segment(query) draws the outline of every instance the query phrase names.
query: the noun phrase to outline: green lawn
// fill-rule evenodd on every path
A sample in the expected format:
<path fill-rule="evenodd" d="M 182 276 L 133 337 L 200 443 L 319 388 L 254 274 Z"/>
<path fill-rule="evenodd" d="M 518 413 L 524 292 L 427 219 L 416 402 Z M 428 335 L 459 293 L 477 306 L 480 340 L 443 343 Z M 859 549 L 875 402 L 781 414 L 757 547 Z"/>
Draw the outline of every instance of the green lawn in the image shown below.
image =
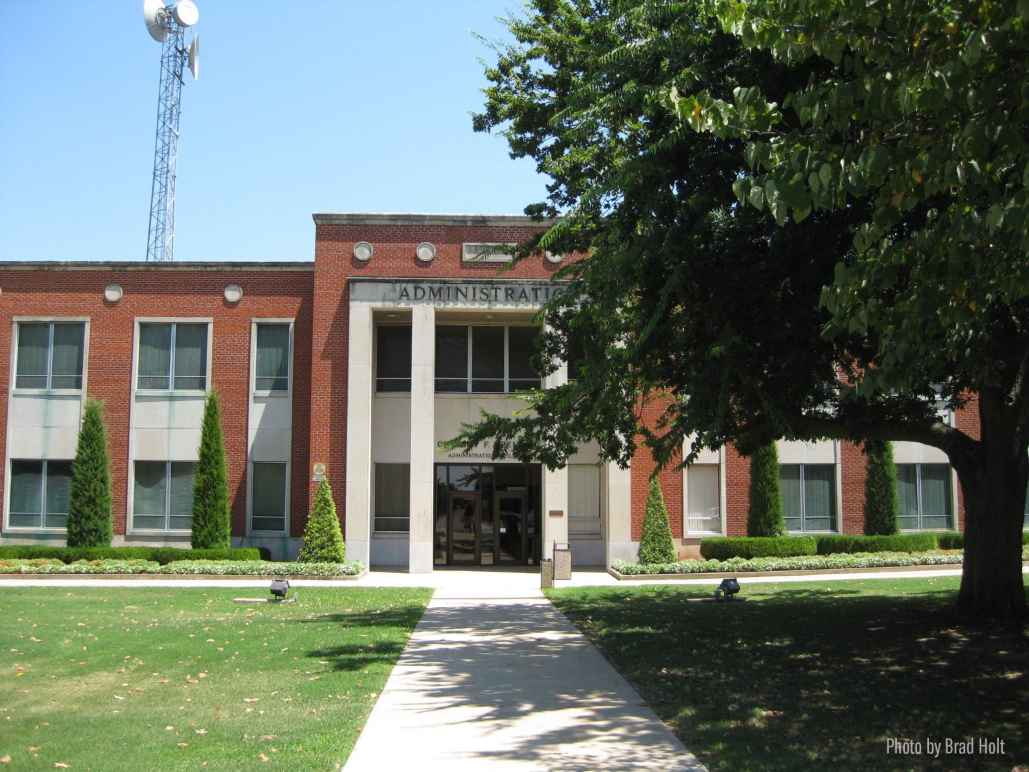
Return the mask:
<path fill-rule="evenodd" d="M 8 756 L 11 769 L 53 769 L 65 763 L 72 770 L 283 769 L 333 770 L 345 761 L 389 673 L 432 593 L 429 589 L 299 588 L 297 604 L 244 606 L 233 603 L 233 597 L 267 595 L 265 590 L 219 589 L 120 589 L 100 588 L 4 588 L 0 605 L 0 646 L 5 664 L 0 667 L 0 763 Z"/>
<path fill-rule="evenodd" d="M 959 584 L 956 578 L 787 584 L 743 585 L 747 602 L 730 605 L 690 601 L 711 594 L 709 589 L 679 587 L 567 589 L 547 592 L 550 598 L 596 643 L 694 753 L 712 770 L 883 769 L 1009 769 L 1029 761 L 1029 654 L 1026 630 L 973 629 L 959 625 L 947 610 Z M 998 737 L 1006 741 L 1005 756 L 941 756 L 936 762 L 924 757 L 886 755 L 886 737 L 933 738 Z"/>

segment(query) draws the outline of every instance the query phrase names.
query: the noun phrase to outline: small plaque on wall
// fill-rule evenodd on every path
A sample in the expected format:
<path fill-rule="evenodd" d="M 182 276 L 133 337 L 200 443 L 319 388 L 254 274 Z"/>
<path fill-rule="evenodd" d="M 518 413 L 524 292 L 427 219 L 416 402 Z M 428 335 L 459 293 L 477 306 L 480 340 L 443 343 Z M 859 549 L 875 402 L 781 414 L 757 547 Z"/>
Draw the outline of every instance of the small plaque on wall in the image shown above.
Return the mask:
<path fill-rule="evenodd" d="M 547 514 L 551 517 L 559 518 L 564 516 L 564 510 L 549 510 Z"/>
<path fill-rule="evenodd" d="M 312 469 L 313 473 L 312 480 L 314 482 L 319 482 L 319 483 L 325 479 L 326 468 L 324 463 L 314 463 Z"/>

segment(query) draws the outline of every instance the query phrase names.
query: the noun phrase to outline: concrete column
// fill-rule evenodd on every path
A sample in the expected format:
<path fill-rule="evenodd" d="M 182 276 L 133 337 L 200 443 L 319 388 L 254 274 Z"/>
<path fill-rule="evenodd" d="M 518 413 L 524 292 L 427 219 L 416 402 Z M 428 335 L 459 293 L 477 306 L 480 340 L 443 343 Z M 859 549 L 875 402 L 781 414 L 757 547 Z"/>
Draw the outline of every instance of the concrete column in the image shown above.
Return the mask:
<path fill-rule="evenodd" d="M 358 560 L 368 567 L 370 560 L 371 509 L 373 472 L 372 465 L 372 421 L 374 385 L 373 360 L 373 317 L 370 305 L 362 303 L 351 303 L 349 310 L 346 463 L 346 502 L 345 525 L 346 555 L 349 560 Z M 314 421 L 329 420 L 329 416 L 315 417 Z"/>
<path fill-rule="evenodd" d="M 609 568 L 616 559 L 635 561 L 637 557 L 637 547 L 633 544 L 631 534 L 631 469 L 622 469 L 613 460 L 605 465 L 605 507 L 604 514 L 605 558 L 606 564 Z"/>
<path fill-rule="evenodd" d="M 410 458 L 410 495 L 409 572 L 414 573 L 432 572 L 433 568 L 433 529 L 435 488 L 434 459 L 434 380 L 435 308 L 429 305 L 415 305 L 412 310 L 412 358 Z"/>
<path fill-rule="evenodd" d="M 553 546 L 555 542 L 568 543 L 568 471 L 566 466 L 553 471 L 543 466 L 543 510 L 541 514 L 542 558 L 553 558 Z M 556 371 L 546 378 L 544 385 L 546 389 L 567 383 L 567 365 L 563 363 Z M 561 512 L 560 517 L 551 516 L 551 512 Z"/>

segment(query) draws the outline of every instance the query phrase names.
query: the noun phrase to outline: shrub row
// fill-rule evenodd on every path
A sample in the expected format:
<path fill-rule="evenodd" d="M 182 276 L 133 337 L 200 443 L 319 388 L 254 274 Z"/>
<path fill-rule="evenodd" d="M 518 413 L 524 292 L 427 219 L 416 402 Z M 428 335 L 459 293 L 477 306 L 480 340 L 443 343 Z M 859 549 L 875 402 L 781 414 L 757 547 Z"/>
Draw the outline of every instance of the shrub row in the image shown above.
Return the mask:
<path fill-rule="evenodd" d="M 68 564 L 56 559 L 0 559 L 0 574 L 150 574 L 183 575 L 254 576 L 324 577 L 360 575 L 364 568 L 359 562 L 332 563 L 269 562 L 257 560 L 238 561 L 210 560 L 193 560 L 177 561 L 162 565 L 155 561 L 139 560 L 80 560 Z"/>
<path fill-rule="evenodd" d="M 270 553 L 267 548 L 243 547 L 238 548 L 192 549 L 188 548 L 131 546 L 125 547 L 68 547 L 37 545 L 9 545 L 0 547 L 0 559 L 53 559 L 68 564 L 79 561 L 116 560 L 152 561 L 164 565 L 177 561 L 190 560 L 252 561 L 270 560 Z"/>
<path fill-rule="evenodd" d="M 817 542 L 817 554 L 824 555 L 842 553 L 916 552 L 930 551 L 939 548 L 937 533 L 910 533 L 908 534 L 878 535 L 825 535 L 815 537 Z"/>
<path fill-rule="evenodd" d="M 817 543 L 814 537 L 804 536 L 798 537 L 778 536 L 768 537 L 715 537 L 703 539 L 700 545 L 700 551 L 703 557 L 709 560 L 726 560 L 732 558 L 788 557 L 817 554 Z"/>
<path fill-rule="evenodd" d="M 710 573 L 745 573 L 752 572 L 894 567 L 926 565 L 946 565 L 961 564 L 962 555 L 935 552 L 924 553 L 885 552 L 881 553 L 840 553 L 828 555 L 812 555 L 789 557 L 764 557 L 752 559 L 733 558 L 726 560 L 689 560 L 663 564 L 644 564 L 615 561 L 614 569 L 624 575 L 685 574 Z"/>
<path fill-rule="evenodd" d="M 703 539 L 700 545 L 701 556 L 710 560 L 724 560 L 732 558 L 786 557 L 808 555 L 825 555 L 845 553 L 920 552 L 938 549 L 964 549 L 964 533 L 952 532 L 930 532 L 887 535 L 835 535 L 762 537 L 715 537 Z M 1023 532 L 1023 544 L 1029 544 L 1029 532 Z"/>

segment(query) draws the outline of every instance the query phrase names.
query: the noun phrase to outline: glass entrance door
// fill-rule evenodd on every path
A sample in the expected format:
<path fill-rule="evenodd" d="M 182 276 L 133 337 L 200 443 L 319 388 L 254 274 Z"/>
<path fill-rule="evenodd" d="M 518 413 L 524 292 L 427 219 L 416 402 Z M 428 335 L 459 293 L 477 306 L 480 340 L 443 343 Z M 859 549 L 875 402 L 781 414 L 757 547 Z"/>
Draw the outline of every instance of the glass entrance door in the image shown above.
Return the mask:
<path fill-rule="evenodd" d="M 538 540 L 541 485 L 541 468 L 537 465 L 509 464 L 484 465 L 436 464 L 437 488 L 434 529 L 434 564 L 439 565 L 468 566 L 502 564 L 535 564 L 538 558 Z"/>
<path fill-rule="evenodd" d="M 494 496 L 495 502 L 494 508 L 498 515 L 498 563 L 527 563 L 527 539 L 526 516 L 528 509 L 526 492 L 496 492 Z"/>

